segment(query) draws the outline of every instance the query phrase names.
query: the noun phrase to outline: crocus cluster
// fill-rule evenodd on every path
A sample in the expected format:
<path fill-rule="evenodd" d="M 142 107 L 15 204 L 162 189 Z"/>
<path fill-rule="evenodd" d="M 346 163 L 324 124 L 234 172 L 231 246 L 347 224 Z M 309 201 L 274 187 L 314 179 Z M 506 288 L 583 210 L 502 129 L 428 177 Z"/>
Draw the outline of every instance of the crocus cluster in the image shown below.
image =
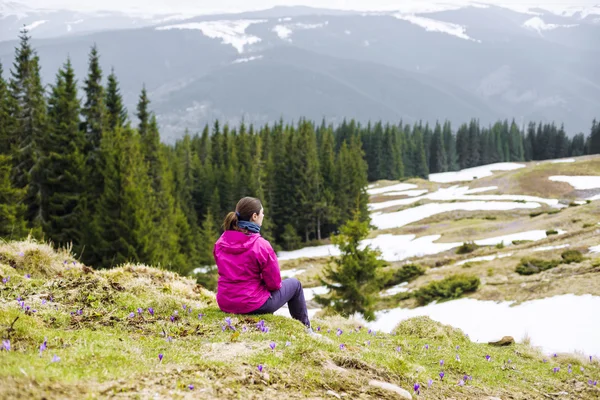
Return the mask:
<path fill-rule="evenodd" d="M 266 321 L 262 320 L 258 322 L 256 326 L 260 331 L 264 333 L 268 333 L 269 332 L 269 328 L 265 326 L 265 322 Z"/>
<path fill-rule="evenodd" d="M 230 329 L 231 330 L 236 331 L 235 327 L 233 326 L 232 325 L 232 321 L 230 317 L 226 317 L 225 320 L 225 321 L 227 325 L 222 327 L 224 332 L 226 329 Z"/>

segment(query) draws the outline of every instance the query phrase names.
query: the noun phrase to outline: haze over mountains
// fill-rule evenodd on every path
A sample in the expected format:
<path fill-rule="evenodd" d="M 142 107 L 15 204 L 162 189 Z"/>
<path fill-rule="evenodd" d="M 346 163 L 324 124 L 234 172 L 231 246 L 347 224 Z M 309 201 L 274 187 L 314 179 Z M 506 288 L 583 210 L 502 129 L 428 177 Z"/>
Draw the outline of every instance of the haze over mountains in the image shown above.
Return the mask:
<path fill-rule="evenodd" d="M 130 112 L 134 112 L 139 92 L 145 83 L 161 126 L 164 141 L 170 142 L 183 135 L 186 128 L 194 132 L 216 119 L 232 123 L 266 123 L 282 118 L 289 121 L 304 117 L 336 123 L 348 118 L 408 123 L 449 119 L 456 125 L 475 117 L 486 123 L 502 118 L 514 118 L 521 124 L 531 120 L 563 122 L 568 133 L 587 132 L 600 107 L 600 6 L 567 10 L 513 9 L 473 3 L 467 6 L 416 8 L 407 4 L 403 10 L 368 12 L 329 10 L 304 7 L 277 7 L 262 11 L 191 17 L 191 13 L 153 14 L 87 11 L 41 10 L 11 2 L 0 2 L 0 58 L 6 74 L 13 60 L 19 27 L 27 25 L 42 63 L 42 74 L 45 85 L 53 83 L 57 69 L 70 56 L 81 84 L 86 73 L 88 52 L 94 42 L 98 45 L 105 74 L 115 67 Z"/>

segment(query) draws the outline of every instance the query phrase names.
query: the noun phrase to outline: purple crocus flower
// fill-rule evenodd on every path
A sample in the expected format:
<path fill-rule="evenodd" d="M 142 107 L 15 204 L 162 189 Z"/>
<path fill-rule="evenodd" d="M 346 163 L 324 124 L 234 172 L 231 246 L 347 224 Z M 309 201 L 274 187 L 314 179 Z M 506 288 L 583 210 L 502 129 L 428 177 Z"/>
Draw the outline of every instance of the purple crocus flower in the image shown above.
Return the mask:
<path fill-rule="evenodd" d="M 60 361 L 61 360 L 60 357 L 56 356 L 58 355 L 53 355 L 53 357 L 51 361 L 52 363 L 56 363 Z"/>
<path fill-rule="evenodd" d="M 167 337 L 167 342 L 171 343 L 172 341 L 172 337 L 170 336 Z"/>
<path fill-rule="evenodd" d="M 439 373 L 440 379 L 443 380 L 443 379 L 445 375 L 445 374 L 443 371 Z"/>
<path fill-rule="evenodd" d="M 419 383 L 415 383 L 414 386 L 414 390 L 417 394 L 418 396 L 420 393 L 420 385 Z"/>
<path fill-rule="evenodd" d="M 10 276 L 9 276 L 5 278 L 3 278 L 2 282 L 4 283 L 2 284 L 6 284 L 10 279 Z"/>
<path fill-rule="evenodd" d="M 26 274 L 25 277 L 26 279 L 30 279 L 31 278 L 31 274 Z"/>
<path fill-rule="evenodd" d="M 457 345 L 456 348 L 456 350 L 459 350 L 460 346 Z"/>
<path fill-rule="evenodd" d="M 464 375 L 463 379 L 465 382 L 470 381 L 472 381 L 472 376 L 468 375 Z"/>
<path fill-rule="evenodd" d="M 184 305 L 186 304 L 182 305 L 183 310 L 186 310 L 186 305 Z"/>
<path fill-rule="evenodd" d="M 141 315 L 143 313 L 143 309 L 138 307 L 137 310 L 138 314 Z"/>
<path fill-rule="evenodd" d="M 154 310 L 151 306 L 149 309 L 148 307 L 148 311 L 151 316 L 154 316 Z"/>
<path fill-rule="evenodd" d="M 192 312 L 192 308 L 193 307 L 189 306 L 187 312 L 188 310 L 188 314 L 190 314 Z"/>
<path fill-rule="evenodd" d="M 545 359 L 543 359 L 543 363 L 547 363 L 547 360 Z"/>
<path fill-rule="evenodd" d="M 43 299 L 41 304 L 44 305 L 48 302 L 44 299 L 44 301 Z"/>
<path fill-rule="evenodd" d="M 423 347 L 427 350 L 429 350 L 429 345 L 427 344 Z"/>
<path fill-rule="evenodd" d="M 262 372 L 263 370 L 263 365 L 261 364 L 259 364 L 258 367 L 257 366 L 259 372 Z"/>
<path fill-rule="evenodd" d="M 276 343 L 275 342 L 271 342 L 269 345 L 272 350 L 274 350 L 276 346 Z"/>
<path fill-rule="evenodd" d="M 228 325 L 230 326 L 231 324 L 231 319 L 232 318 L 228 317 L 224 319 L 226 320 L 225 321 L 227 324 Z"/>
<path fill-rule="evenodd" d="M 319 325 L 317 328 L 318 333 L 320 330 L 321 332 L 321 328 Z"/>
<path fill-rule="evenodd" d="M 242 329 L 243 334 L 244 333 L 247 332 L 248 329 L 245 325 Z"/>
<path fill-rule="evenodd" d="M 327 333 L 331 333 L 331 330 L 329 329 L 328 328 Z"/>
<path fill-rule="evenodd" d="M 590 354 L 589 358 L 590 362 L 592 362 L 592 358 L 593 358 Z"/>
<path fill-rule="evenodd" d="M 509 358 L 507 362 L 509 363 L 507 364 L 509 364 L 513 363 L 512 362 L 511 358 L 510 360 Z"/>
<path fill-rule="evenodd" d="M 291 342 L 287 341 L 285 345 L 287 347 L 291 346 Z"/>
<path fill-rule="evenodd" d="M 200 319 L 201 320 L 204 316 L 204 314 L 200 313 L 198 315 L 198 319 Z"/>
<path fill-rule="evenodd" d="M 2 345 L 4 350 L 9 351 L 11 350 L 10 340 L 6 339 L 7 340 L 3 340 Z"/>
<path fill-rule="evenodd" d="M 455 356 L 457 362 L 460 362 L 461 360 L 459 354 L 457 354 L 456 357 Z"/>
<path fill-rule="evenodd" d="M 439 364 L 440 362 L 440 366 L 444 367 L 443 366 L 444 364 L 444 360 L 440 360 Z"/>
<path fill-rule="evenodd" d="M 491 360 L 491 356 L 490 355 L 486 355 L 485 357 L 488 362 Z"/>
<path fill-rule="evenodd" d="M 224 325 L 222 325 L 222 332 L 226 332 L 224 331 L 228 328 Z"/>
<path fill-rule="evenodd" d="M 560 368 L 558 367 L 554 367 L 553 370 L 554 373 L 558 373 L 560 370 Z"/>
<path fill-rule="evenodd" d="M 18 255 L 22 257 L 24 256 L 24 252 L 19 252 Z"/>
<path fill-rule="evenodd" d="M 585 371 L 584 367 L 580 367 L 580 371 L 583 372 Z"/>
<path fill-rule="evenodd" d="M 159 362 L 162 362 L 163 356 L 163 354 L 161 353 L 159 353 L 158 358 L 159 358 Z"/>
<path fill-rule="evenodd" d="M 189 390 L 194 390 L 194 386 L 195 385 L 192 384 L 188 385 Z"/>
<path fill-rule="evenodd" d="M 267 327 L 263 327 L 262 331 L 264 332 L 262 333 L 267 333 L 269 332 L 269 328 Z"/>
<path fill-rule="evenodd" d="M 135 317 L 135 313 L 133 312 L 132 311 L 129 315 L 129 318 L 134 318 Z"/>
<path fill-rule="evenodd" d="M 41 353 L 47 349 L 47 342 L 46 338 L 42 344 L 41 344 L 39 349 L 40 353 L 40 355 L 43 354 Z"/>
<path fill-rule="evenodd" d="M 557 353 L 554 353 L 553 356 L 555 359 L 557 357 Z"/>
<path fill-rule="evenodd" d="M 346 348 L 345 344 L 340 344 L 339 346 L 340 350 L 344 350 Z"/>
<path fill-rule="evenodd" d="M 336 333 L 338 337 L 343 334 L 343 331 L 339 328 L 338 328 Z"/>
<path fill-rule="evenodd" d="M 368 331 L 368 334 L 371 334 L 372 332 L 372 331 L 370 328 Z"/>
<path fill-rule="evenodd" d="M 83 314 L 83 310 L 82 309 L 78 309 L 80 310 L 77 310 L 77 315 L 82 315 Z"/>
<path fill-rule="evenodd" d="M 401 347 L 399 346 L 395 348 L 397 349 L 396 350 L 397 352 L 401 352 Z"/>
<path fill-rule="evenodd" d="M 465 381 L 461 379 L 458 383 L 458 386 L 462 386 L 461 387 L 465 385 Z"/>
<path fill-rule="evenodd" d="M 371 341 L 369 340 L 365 343 L 369 346 L 371 345 Z"/>
<path fill-rule="evenodd" d="M 170 316 L 170 321 L 173 323 L 175 321 L 175 317 L 173 316 L 174 315 Z"/>

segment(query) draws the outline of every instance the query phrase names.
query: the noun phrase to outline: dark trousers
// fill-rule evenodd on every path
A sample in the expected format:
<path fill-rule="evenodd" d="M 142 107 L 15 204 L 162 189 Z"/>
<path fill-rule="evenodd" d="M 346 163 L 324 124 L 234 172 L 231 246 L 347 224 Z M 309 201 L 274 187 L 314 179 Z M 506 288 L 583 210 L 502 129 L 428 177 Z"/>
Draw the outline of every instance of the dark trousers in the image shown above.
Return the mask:
<path fill-rule="evenodd" d="M 290 278 L 282 281 L 282 286 L 279 290 L 272 292 L 270 297 L 260 308 L 248 314 L 271 314 L 280 309 L 287 302 L 290 314 L 293 318 L 302 322 L 305 326 L 310 327 L 310 322 L 308 316 L 306 303 L 301 283 L 296 278 Z"/>

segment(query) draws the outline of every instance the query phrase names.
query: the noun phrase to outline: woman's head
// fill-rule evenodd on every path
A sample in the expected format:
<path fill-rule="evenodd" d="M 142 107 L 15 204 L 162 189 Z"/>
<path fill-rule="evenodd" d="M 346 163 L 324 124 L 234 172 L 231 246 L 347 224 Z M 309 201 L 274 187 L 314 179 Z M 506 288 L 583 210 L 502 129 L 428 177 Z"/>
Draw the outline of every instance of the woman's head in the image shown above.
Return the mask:
<path fill-rule="evenodd" d="M 260 200 L 252 197 L 244 197 L 237 203 L 235 211 L 228 214 L 225 219 L 223 226 L 225 230 L 232 230 L 245 231 L 238 227 L 238 221 L 244 221 L 253 222 L 260 226 L 262 226 L 264 215 L 264 211 Z"/>

